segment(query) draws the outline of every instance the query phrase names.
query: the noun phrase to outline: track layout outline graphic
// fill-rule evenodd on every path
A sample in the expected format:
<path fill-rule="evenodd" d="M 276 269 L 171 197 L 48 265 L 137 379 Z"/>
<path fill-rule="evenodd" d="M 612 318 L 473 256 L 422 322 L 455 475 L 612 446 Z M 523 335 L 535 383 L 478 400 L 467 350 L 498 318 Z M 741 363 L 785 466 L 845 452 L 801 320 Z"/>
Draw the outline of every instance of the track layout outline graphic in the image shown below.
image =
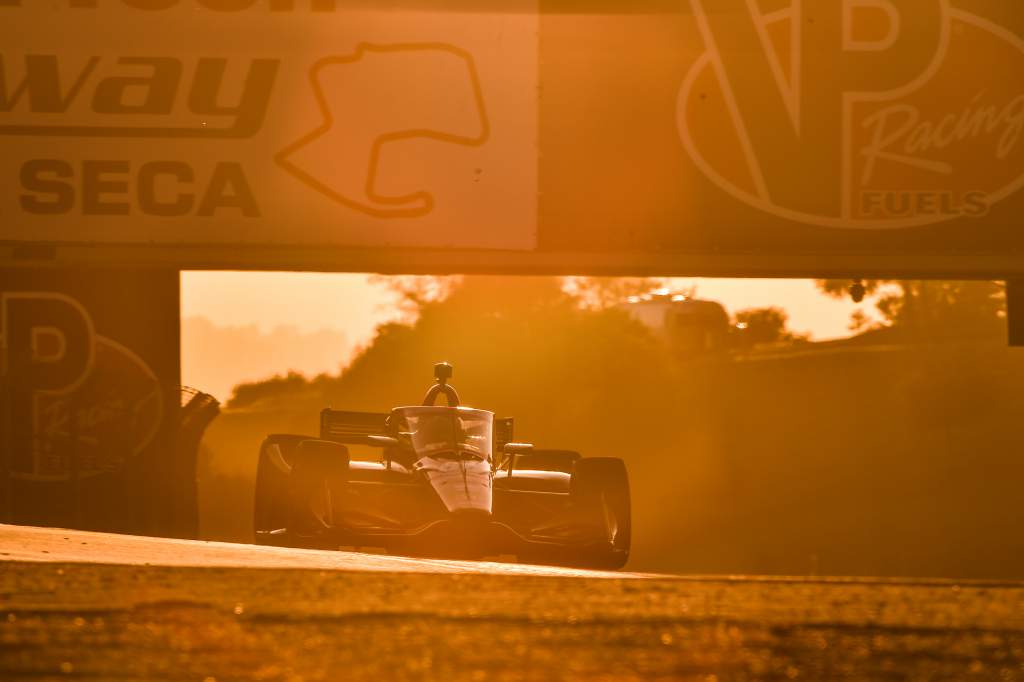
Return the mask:
<path fill-rule="evenodd" d="M 474 59 L 468 51 L 445 42 L 385 44 L 360 43 L 352 54 L 322 58 L 310 68 L 309 81 L 314 93 L 322 120 L 315 129 L 287 146 L 275 155 L 275 162 L 303 184 L 343 206 L 377 218 L 413 218 L 427 215 L 435 207 L 435 197 L 428 188 L 401 194 L 386 194 L 378 188 L 382 150 L 389 144 L 407 140 L 424 139 L 468 147 L 479 147 L 489 140 L 491 130 L 482 89 Z M 417 54 L 450 56 L 462 62 L 476 115 L 479 120 L 479 130 L 469 135 L 427 127 L 411 127 L 378 134 L 370 146 L 365 179 L 362 188 L 365 197 L 358 197 L 330 185 L 328 181 L 305 168 L 295 159 L 295 155 L 332 132 L 338 123 L 323 82 L 324 71 L 331 67 L 357 64 L 371 55 Z"/>

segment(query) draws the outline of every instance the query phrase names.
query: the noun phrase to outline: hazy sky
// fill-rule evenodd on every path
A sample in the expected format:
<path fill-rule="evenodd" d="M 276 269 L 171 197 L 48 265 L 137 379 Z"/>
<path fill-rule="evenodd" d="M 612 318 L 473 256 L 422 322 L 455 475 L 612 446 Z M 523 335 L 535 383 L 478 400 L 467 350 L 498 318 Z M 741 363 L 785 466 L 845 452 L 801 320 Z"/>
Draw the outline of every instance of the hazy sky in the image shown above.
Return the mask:
<path fill-rule="evenodd" d="M 247 366 L 231 367 L 232 353 L 217 352 L 217 377 L 207 375 L 210 364 L 199 362 L 191 354 L 202 353 L 203 342 L 183 344 L 184 383 L 198 387 L 217 386 L 221 395 L 226 381 L 236 372 L 239 381 L 255 379 L 265 364 L 265 377 L 302 367 L 303 372 L 336 371 L 343 357 L 314 360 L 325 355 L 320 348 L 303 350 L 304 336 L 322 340 L 324 331 L 339 332 L 348 343 L 339 356 L 369 341 L 376 325 L 395 316 L 394 296 L 380 283 L 370 283 L 370 275 L 266 272 L 194 272 L 182 274 L 182 318 L 204 317 L 219 327 L 256 326 L 266 335 L 281 327 L 295 327 L 288 331 L 296 346 L 275 354 L 262 354 L 254 367 L 252 358 Z M 696 286 L 698 297 L 721 301 L 731 312 L 750 307 L 781 306 L 788 311 L 792 330 L 811 333 L 816 340 L 846 336 L 851 312 L 857 308 L 851 301 L 835 301 L 820 294 L 810 280 L 741 280 L 692 278 L 672 280 L 680 290 Z M 864 312 L 870 312 L 871 306 L 863 303 Z M 304 356 L 301 365 L 295 357 Z"/>
<path fill-rule="evenodd" d="M 182 276 L 181 317 L 204 316 L 219 326 L 234 326 L 258 324 L 265 332 L 282 325 L 294 326 L 305 332 L 328 328 L 344 331 L 352 341 L 368 337 L 376 324 L 393 316 L 394 298 L 385 287 L 369 283 L 370 275 L 275 272 L 184 272 Z"/>

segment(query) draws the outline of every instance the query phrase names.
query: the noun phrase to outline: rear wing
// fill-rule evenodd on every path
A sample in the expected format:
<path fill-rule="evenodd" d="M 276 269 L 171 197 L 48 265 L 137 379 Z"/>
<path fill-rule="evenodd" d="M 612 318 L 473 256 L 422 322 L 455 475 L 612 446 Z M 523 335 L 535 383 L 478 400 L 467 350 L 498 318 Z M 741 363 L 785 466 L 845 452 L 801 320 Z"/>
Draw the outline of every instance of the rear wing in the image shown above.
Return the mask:
<path fill-rule="evenodd" d="M 368 435 L 386 435 L 386 421 L 389 413 L 371 413 L 335 410 L 328 408 L 321 411 L 320 416 L 320 438 L 344 444 L 369 444 Z"/>
<path fill-rule="evenodd" d="M 335 410 L 328 408 L 320 412 L 320 438 L 344 444 L 369 444 L 368 435 L 387 435 L 386 421 L 389 413 L 373 413 Z M 514 418 L 495 418 L 493 434 L 495 454 L 500 453 L 505 443 L 514 442 Z"/>
<path fill-rule="evenodd" d="M 494 441 L 494 457 L 496 461 L 501 459 L 499 458 L 505 444 L 510 442 L 514 442 L 514 418 L 495 418 L 493 435 Z"/>

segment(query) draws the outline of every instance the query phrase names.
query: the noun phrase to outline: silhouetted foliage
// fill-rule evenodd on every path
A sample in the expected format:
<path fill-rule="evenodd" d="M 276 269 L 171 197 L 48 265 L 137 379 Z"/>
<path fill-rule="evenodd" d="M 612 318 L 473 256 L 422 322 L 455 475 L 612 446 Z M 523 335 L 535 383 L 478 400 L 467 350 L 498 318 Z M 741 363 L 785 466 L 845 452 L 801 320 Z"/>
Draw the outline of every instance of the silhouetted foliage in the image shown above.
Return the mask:
<path fill-rule="evenodd" d="M 735 323 L 740 329 L 745 343 L 751 345 L 806 341 L 806 336 L 793 333 L 788 328 L 788 315 L 784 309 L 777 307 L 767 307 L 742 310 L 735 313 L 734 318 Z"/>
<path fill-rule="evenodd" d="M 311 383 L 294 374 L 240 387 L 229 405 L 234 408 L 250 406 L 267 399 L 303 398 L 352 409 L 388 409 L 396 402 L 417 403 L 430 380 L 430 369 L 433 362 L 448 360 L 456 366 L 455 384 L 473 404 L 494 406 L 510 411 L 521 405 L 536 413 L 538 404 L 562 413 L 586 412 L 590 407 L 626 390 L 631 383 L 660 386 L 668 379 L 664 368 L 670 364 L 663 346 L 642 326 L 617 309 L 593 309 L 581 307 L 578 298 L 564 290 L 561 278 L 516 278 L 467 276 L 455 283 L 444 297 L 417 296 L 414 321 L 381 325 L 372 341 L 338 377 L 321 377 Z M 551 386 L 573 385 L 573 402 L 561 400 Z M 647 398 L 632 396 L 625 412 L 641 411 Z"/>
<path fill-rule="evenodd" d="M 883 325 L 869 316 L 861 309 L 857 309 L 851 314 L 850 321 L 848 328 L 851 332 L 859 333 L 879 328 Z"/>
<path fill-rule="evenodd" d="M 983 281 L 921 281 L 863 280 L 866 295 L 876 297 L 875 306 L 886 324 L 911 336 L 926 337 L 979 336 L 1000 333 L 1005 313 L 1005 292 L 1002 283 Z M 850 280 L 818 280 L 817 286 L 824 294 L 841 299 L 848 296 Z M 851 319 L 851 330 L 859 331 L 872 327 L 862 310 Z"/>
<path fill-rule="evenodd" d="M 398 300 L 396 306 L 403 312 L 407 319 L 414 319 L 422 307 L 428 303 L 444 299 L 461 281 L 461 276 L 419 276 L 415 275 L 401 276 L 389 276 L 377 275 L 370 278 L 371 282 L 382 285 L 397 294 Z"/>
<path fill-rule="evenodd" d="M 328 375 L 321 375 L 312 380 L 300 373 L 292 371 L 284 375 L 279 375 L 267 379 L 239 384 L 234 389 L 233 395 L 227 406 L 231 408 L 243 407 L 257 403 L 267 398 L 273 398 L 305 390 L 318 383 L 329 381 Z"/>

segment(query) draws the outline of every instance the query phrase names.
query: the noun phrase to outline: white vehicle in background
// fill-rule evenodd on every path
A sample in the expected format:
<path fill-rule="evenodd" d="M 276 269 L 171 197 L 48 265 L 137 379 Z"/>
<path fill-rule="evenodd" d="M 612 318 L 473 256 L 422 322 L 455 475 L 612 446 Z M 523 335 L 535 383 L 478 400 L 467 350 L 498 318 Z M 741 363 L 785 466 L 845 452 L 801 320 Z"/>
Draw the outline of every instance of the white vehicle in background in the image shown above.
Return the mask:
<path fill-rule="evenodd" d="M 734 333 L 738 328 L 733 326 L 725 307 L 715 301 L 698 299 L 688 294 L 674 293 L 666 289 L 661 289 L 639 296 L 632 296 L 624 303 L 619 306 L 633 318 L 647 327 L 657 336 L 661 338 L 678 354 L 693 357 L 724 352 L 731 349 L 736 341 Z"/>

